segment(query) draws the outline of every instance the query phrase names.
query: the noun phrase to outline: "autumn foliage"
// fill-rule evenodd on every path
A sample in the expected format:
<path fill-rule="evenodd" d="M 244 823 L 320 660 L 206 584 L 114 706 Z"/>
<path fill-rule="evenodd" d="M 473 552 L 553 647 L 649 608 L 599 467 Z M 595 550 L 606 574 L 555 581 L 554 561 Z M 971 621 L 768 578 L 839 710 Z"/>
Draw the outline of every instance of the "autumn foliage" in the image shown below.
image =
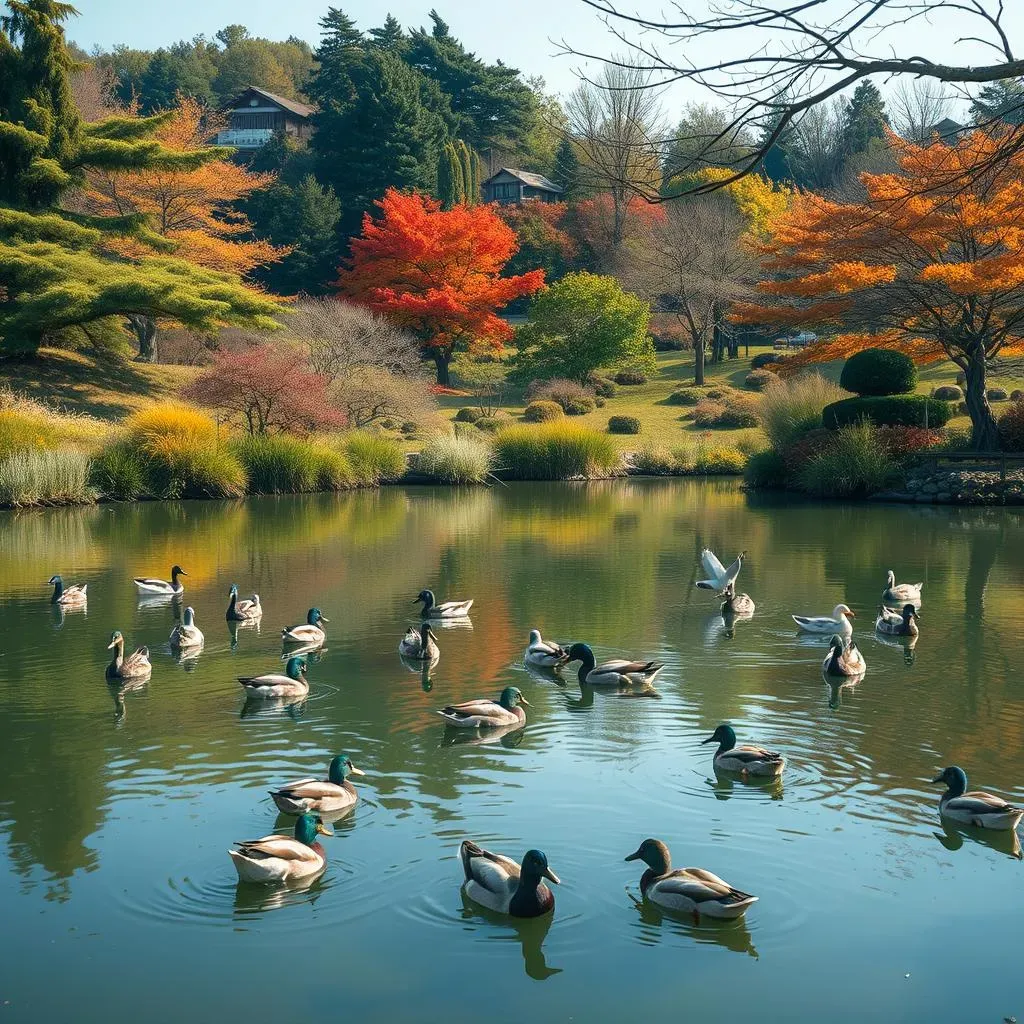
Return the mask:
<path fill-rule="evenodd" d="M 809 193 L 795 195 L 788 211 L 776 220 L 762 249 L 769 278 L 759 286 L 771 302 L 737 306 L 739 320 L 790 325 L 821 325 L 838 333 L 830 340 L 813 346 L 786 364 L 788 370 L 803 363 L 844 358 L 867 347 L 896 347 L 920 363 L 950 358 L 965 374 L 976 448 L 997 447 L 998 433 L 985 393 L 987 362 L 1000 352 L 1024 351 L 1024 152 L 1000 156 L 1000 136 L 977 131 L 952 144 L 919 146 L 890 135 L 889 141 L 898 162 L 899 172 L 860 176 L 867 198 L 861 203 L 842 203 Z"/>
<path fill-rule="evenodd" d="M 515 233 L 487 206 L 457 206 L 445 212 L 436 201 L 417 193 L 402 193 L 390 188 L 377 203 L 379 216 L 365 215 L 361 236 L 352 240 L 349 264 L 342 269 L 337 285 L 343 294 L 416 334 L 437 366 L 437 383 L 448 384 L 448 364 L 457 348 L 498 351 L 513 335 L 511 327 L 495 313 L 514 299 L 535 292 L 544 283 L 544 272 L 537 270 L 508 277 L 499 276 L 516 251 Z"/>

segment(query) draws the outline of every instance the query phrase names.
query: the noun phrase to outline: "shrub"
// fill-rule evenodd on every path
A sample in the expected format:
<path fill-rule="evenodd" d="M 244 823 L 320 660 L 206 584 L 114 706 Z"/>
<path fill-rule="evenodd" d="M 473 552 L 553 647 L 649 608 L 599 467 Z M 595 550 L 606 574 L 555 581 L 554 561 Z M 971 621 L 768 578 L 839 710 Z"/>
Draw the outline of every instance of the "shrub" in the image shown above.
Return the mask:
<path fill-rule="evenodd" d="M 672 475 L 680 472 L 680 467 L 674 455 L 666 448 L 646 444 L 631 455 L 631 464 L 635 473 L 645 475 Z"/>
<path fill-rule="evenodd" d="M 604 377 L 592 372 L 588 377 L 587 384 L 596 396 L 603 398 L 607 398 L 614 397 L 617 391 L 617 386 L 610 378 Z"/>
<path fill-rule="evenodd" d="M 748 458 L 744 471 L 745 482 L 750 486 L 755 488 L 780 489 L 787 487 L 788 475 L 785 462 L 780 454 L 771 448 L 753 454 Z"/>
<path fill-rule="evenodd" d="M 535 423 L 548 422 L 564 418 L 565 414 L 560 404 L 554 401 L 542 400 L 531 401 L 524 411 L 523 418 L 528 422 Z"/>
<path fill-rule="evenodd" d="M 961 415 L 969 415 L 969 409 L 965 400 L 957 404 L 957 412 Z"/>
<path fill-rule="evenodd" d="M 937 429 L 909 426 L 885 426 L 877 428 L 877 438 L 883 449 L 893 458 L 898 460 L 935 447 L 943 440 L 943 433 Z"/>
<path fill-rule="evenodd" d="M 1017 452 L 1024 451 L 1024 402 L 1016 401 L 1003 412 L 998 421 L 1001 447 L 1006 450 Z"/>
<path fill-rule="evenodd" d="M 725 414 L 726 408 L 723 403 L 704 398 L 698 402 L 692 415 L 693 421 L 699 426 L 718 426 L 720 418 Z"/>
<path fill-rule="evenodd" d="M 482 417 L 475 424 L 478 430 L 490 433 L 495 432 L 509 423 L 507 416 L 500 416 L 495 414 Z"/>
<path fill-rule="evenodd" d="M 862 396 L 884 396 L 910 393 L 916 388 L 918 379 L 917 370 L 912 360 L 905 354 L 891 349 L 870 348 L 857 353 L 849 358 L 844 365 L 840 379 L 841 386 L 846 390 Z"/>
<path fill-rule="evenodd" d="M 491 472 L 493 457 L 491 446 L 486 442 L 468 435 L 436 434 L 427 441 L 420 453 L 416 466 L 418 471 L 441 482 L 452 484 L 479 483 L 484 482 Z"/>
<path fill-rule="evenodd" d="M 619 434 L 628 434 L 632 435 L 639 434 L 641 429 L 641 424 L 639 419 L 635 417 L 626 415 L 616 415 L 610 417 L 608 423 L 608 429 L 610 433 Z"/>
<path fill-rule="evenodd" d="M 783 462 L 791 476 L 799 473 L 808 462 L 822 452 L 832 439 L 832 432 L 824 428 L 816 428 L 799 437 L 781 453 Z"/>
<path fill-rule="evenodd" d="M 495 457 L 503 475 L 515 479 L 557 480 L 578 477 L 606 476 L 621 468 L 621 457 L 613 441 L 608 435 L 580 425 L 558 421 L 534 426 L 511 426 L 498 432 L 495 439 Z"/>
<path fill-rule="evenodd" d="M 566 415 L 574 416 L 579 415 L 585 415 L 593 411 L 596 407 L 596 403 L 594 399 L 589 397 L 583 398 L 567 399 L 562 403 L 562 407 Z"/>
<path fill-rule="evenodd" d="M 751 359 L 750 364 L 752 370 L 758 370 L 770 365 L 781 361 L 781 357 L 774 352 L 762 352 L 757 354 Z"/>
<path fill-rule="evenodd" d="M 958 385 L 942 385 L 933 389 L 931 397 L 935 399 L 947 401 L 954 401 L 958 402 L 964 399 L 964 395 L 963 391 Z"/>
<path fill-rule="evenodd" d="M 375 486 L 383 481 L 397 479 L 405 473 L 407 466 L 405 453 L 397 441 L 365 431 L 355 431 L 343 436 L 342 449 L 347 456 L 356 482 L 364 486 Z"/>
<path fill-rule="evenodd" d="M 690 406 L 695 405 L 705 399 L 720 401 L 734 397 L 742 392 L 728 386 L 701 386 L 690 384 L 671 393 L 667 400 L 667 404 Z"/>
<path fill-rule="evenodd" d="M 0 457 L 19 450 L 32 449 L 77 447 L 86 450 L 94 450 L 112 431 L 105 422 L 86 415 L 72 414 L 57 410 L 44 403 L 20 394 L 5 386 L 0 386 Z"/>
<path fill-rule="evenodd" d="M 698 403 L 694 411 L 693 420 L 699 426 L 732 429 L 757 426 L 759 421 L 756 403 L 748 397 L 738 396 L 721 401 L 706 399 Z"/>
<path fill-rule="evenodd" d="M 771 371 L 763 369 L 758 369 L 747 374 L 744 380 L 744 386 L 751 390 L 762 391 L 772 382 L 777 379 L 777 375 Z"/>
<path fill-rule="evenodd" d="M 475 424 L 485 415 L 478 409 L 470 407 L 463 407 L 458 410 L 454 418 L 455 422 Z"/>
<path fill-rule="evenodd" d="M 848 497 L 869 495 L 883 488 L 896 471 L 896 465 L 880 442 L 877 431 L 868 423 L 859 423 L 839 429 L 831 437 L 826 448 L 806 464 L 796 480 L 800 489 L 820 497 Z"/>
<path fill-rule="evenodd" d="M 349 461 L 343 453 L 326 445 L 302 440 L 285 435 L 272 436 L 258 435 L 242 437 L 232 445 L 248 476 L 248 492 L 255 494 L 299 493 L 305 492 L 339 490 L 353 483 L 354 477 Z"/>
<path fill-rule="evenodd" d="M 821 426 L 823 409 L 843 396 L 842 390 L 819 374 L 808 374 L 786 380 L 780 379 L 770 383 L 764 392 L 758 410 L 759 421 L 772 448 L 781 454 L 802 434 Z"/>
<path fill-rule="evenodd" d="M 739 474 L 743 472 L 747 461 L 746 457 L 734 446 L 720 446 L 709 447 L 703 451 L 699 452 L 694 466 L 694 472 L 701 474 Z"/>
<path fill-rule="evenodd" d="M 58 448 L 16 451 L 0 459 L 0 505 L 10 507 L 90 503 L 95 500 L 95 494 L 89 485 L 90 459 L 86 454 L 70 446 Z"/>
<path fill-rule="evenodd" d="M 1024 398 L 1024 390 L 1019 389 L 1015 389 L 1010 392 L 1010 401 L 1018 401 Z"/>
<path fill-rule="evenodd" d="M 94 487 L 107 499 L 133 501 L 147 493 L 147 469 L 144 455 L 137 445 L 122 438 L 104 447 L 93 462 L 91 478 Z"/>
<path fill-rule="evenodd" d="M 613 379 L 616 384 L 626 386 L 635 386 L 647 383 L 649 379 L 648 375 L 643 370 L 636 368 L 624 368 L 615 373 Z"/>
<path fill-rule="evenodd" d="M 992 387 L 987 390 L 987 398 L 991 401 L 1006 401 L 1008 398 L 1008 393 L 1003 387 Z"/>
<path fill-rule="evenodd" d="M 526 397 L 529 401 L 538 400 L 543 400 L 556 402 L 566 411 L 567 404 L 580 400 L 593 402 L 594 394 L 589 388 L 575 381 L 562 378 L 557 378 L 547 381 L 533 381 L 527 390 Z"/>
<path fill-rule="evenodd" d="M 888 425 L 919 426 L 940 427 L 945 425 L 952 416 L 953 408 L 950 403 L 920 396 L 901 395 L 897 396 L 877 396 L 849 398 L 829 405 L 822 411 L 822 420 L 827 427 L 835 429 L 856 423 L 861 420 L 867 420 L 878 426 Z"/>
<path fill-rule="evenodd" d="M 675 318 L 669 319 L 660 314 L 652 316 L 650 327 L 653 346 L 656 352 L 679 351 L 692 347 L 692 340 L 689 334 Z"/>

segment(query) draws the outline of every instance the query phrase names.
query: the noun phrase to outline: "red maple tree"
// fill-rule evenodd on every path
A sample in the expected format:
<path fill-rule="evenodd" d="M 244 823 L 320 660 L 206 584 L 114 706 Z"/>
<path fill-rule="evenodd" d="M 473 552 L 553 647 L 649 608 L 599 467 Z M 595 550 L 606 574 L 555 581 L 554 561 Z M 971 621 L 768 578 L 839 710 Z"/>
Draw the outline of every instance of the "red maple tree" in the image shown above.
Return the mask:
<path fill-rule="evenodd" d="M 351 257 L 341 271 L 336 285 L 344 295 L 416 334 L 423 344 L 425 356 L 435 361 L 438 385 L 449 384 L 448 366 L 456 349 L 499 351 L 513 335 L 512 327 L 495 313 L 515 298 L 535 292 L 545 283 L 542 269 L 508 277 L 499 276 L 517 250 L 516 234 L 487 206 L 468 207 L 461 205 L 445 212 L 437 201 L 417 193 L 402 193 L 390 188 L 377 204 L 380 216 L 364 215 L 361 236 L 351 241 Z"/>

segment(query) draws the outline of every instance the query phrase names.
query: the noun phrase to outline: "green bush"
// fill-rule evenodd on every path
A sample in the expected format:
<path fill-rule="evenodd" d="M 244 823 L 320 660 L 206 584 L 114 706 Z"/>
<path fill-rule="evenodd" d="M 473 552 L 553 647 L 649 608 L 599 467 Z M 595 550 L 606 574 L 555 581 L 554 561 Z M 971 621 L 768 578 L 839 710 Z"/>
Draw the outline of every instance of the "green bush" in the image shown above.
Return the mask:
<path fill-rule="evenodd" d="M 1009 398 L 1007 391 L 1001 387 L 991 387 L 987 389 L 986 395 L 989 401 L 1005 401 Z"/>
<path fill-rule="evenodd" d="M 347 457 L 341 452 L 324 444 L 303 440 L 287 435 L 257 435 L 244 437 L 234 442 L 233 447 L 248 476 L 248 492 L 254 494 L 273 494 L 339 490 L 354 484 L 354 475 Z"/>
<path fill-rule="evenodd" d="M 0 506 L 15 507 L 90 503 L 95 500 L 95 493 L 89 485 L 90 469 L 90 456 L 70 446 L 56 448 L 17 451 L 0 459 Z"/>
<path fill-rule="evenodd" d="M 720 474 L 742 474 L 748 459 L 736 447 L 724 445 L 710 447 L 699 452 L 694 465 L 694 473 L 713 475 Z"/>
<path fill-rule="evenodd" d="M 839 384 L 846 390 L 861 396 L 885 396 L 905 394 L 915 391 L 918 381 L 918 373 L 913 361 L 904 353 L 889 349 L 871 348 L 857 353 L 849 358 L 844 365 Z"/>
<path fill-rule="evenodd" d="M 883 489 L 897 471 L 897 465 L 884 448 L 873 426 L 865 422 L 846 426 L 835 432 L 823 451 L 809 460 L 800 472 L 796 481 L 800 489 L 819 497 L 857 497 L 869 495 Z"/>
<path fill-rule="evenodd" d="M 93 485 L 105 498 L 122 501 L 133 501 L 147 494 L 147 482 L 146 461 L 141 450 L 132 442 L 122 439 L 105 446 L 93 461 L 91 479 Z"/>
<path fill-rule="evenodd" d="M 562 407 L 566 415 L 570 416 L 585 415 L 593 411 L 596 407 L 596 403 L 594 399 L 590 397 L 582 397 L 580 398 L 568 399 L 563 402 Z"/>
<path fill-rule="evenodd" d="M 593 373 L 588 377 L 587 384 L 597 397 L 602 398 L 607 398 L 614 397 L 617 391 L 617 385 L 610 379 Z"/>
<path fill-rule="evenodd" d="M 776 489 L 783 489 L 787 486 L 788 478 L 786 463 L 781 454 L 770 448 L 750 455 L 745 466 L 744 475 L 745 482 L 751 487 L 755 488 Z"/>
<path fill-rule="evenodd" d="M 950 403 L 915 395 L 897 395 L 893 396 L 874 396 L 850 398 L 830 404 L 822 412 L 822 422 L 830 429 L 836 429 L 865 420 L 877 425 L 925 426 L 927 413 L 927 427 L 943 427 L 953 415 L 953 408 Z"/>
<path fill-rule="evenodd" d="M 610 433 L 634 435 L 640 433 L 641 427 L 640 420 L 636 417 L 625 415 L 616 415 L 610 417 L 608 423 L 608 429 Z"/>
<path fill-rule="evenodd" d="M 803 434 L 822 425 L 822 409 L 843 397 L 842 390 L 821 375 L 815 373 L 773 382 L 764 390 L 758 409 L 758 418 L 772 448 L 780 454 Z"/>
<path fill-rule="evenodd" d="M 1024 451 L 1024 401 L 1015 401 L 999 418 L 998 422 L 1001 446 L 1004 450 L 1016 452 Z"/>
<path fill-rule="evenodd" d="M 769 370 L 761 369 L 751 371 L 751 372 L 745 376 L 744 386 L 751 390 L 762 391 L 775 380 L 777 379 L 777 375 Z"/>
<path fill-rule="evenodd" d="M 475 424 L 478 430 L 489 433 L 493 433 L 505 426 L 510 424 L 507 416 L 489 415 L 481 418 Z"/>
<path fill-rule="evenodd" d="M 694 406 L 703 400 L 724 401 L 743 393 L 729 386 L 715 385 L 711 386 L 707 385 L 700 386 L 691 384 L 678 389 L 670 394 L 666 400 L 667 404 L 687 406 Z"/>
<path fill-rule="evenodd" d="M 495 460 L 503 475 L 513 479 L 560 480 L 573 478 L 606 476 L 621 469 L 621 456 L 609 435 L 564 420 L 531 426 L 512 426 L 498 432 L 495 439 Z"/>
<path fill-rule="evenodd" d="M 613 379 L 616 384 L 624 386 L 637 386 L 647 383 L 649 379 L 648 375 L 643 370 L 632 368 L 624 368 L 615 373 Z"/>
<path fill-rule="evenodd" d="M 944 385 L 934 388 L 930 397 L 940 400 L 958 402 L 964 399 L 964 392 L 958 385 Z"/>
<path fill-rule="evenodd" d="M 548 422 L 564 418 L 565 414 L 561 405 L 554 401 L 542 400 L 531 401 L 524 411 L 523 418 L 528 422 L 535 423 Z"/>
<path fill-rule="evenodd" d="M 479 409 L 471 407 L 464 407 L 459 409 L 454 418 L 455 422 L 462 422 L 474 424 L 483 416 Z"/>
<path fill-rule="evenodd" d="M 416 465 L 418 471 L 440 482 L 451 484 L 483 483 L 491 473 L 493 457 L 491 446 L 484 440 L 467 435 L 437 434 L 428 439 L 420 453 Z"/>
<path fill-rule="evenodd" d="M 399 443 L 392 439 L 364 431 L 356 431 L 344 436 L 342 443 L 342 449 L 347 456 L 356 482 L 364 486 L 376 486 L 383 481 L 399 479 L 405 472 L 407 467 L 406 456 Z"/>
<path fill-rule="evenodd" d="M 1010 400 L 1015 402 L 1024 399 L 1024 390 L 1019 389 L 1015 389 L 1010 392 Z"/>
<path fill-rule="evenodd" d="M 673 475 L 680 472 L 680 467 L 672 452 L 665 448 L 652 445 L 645 445 L 631 455 L 631 463 L 633 471 L 638 474 L 659 476 L 666 475 Z"/>
<path fill-rule="evenodd" d="M 752 370 L 759 370 L 769 365 L 782 361 L 782 357 L 774 352 L 762 352 L 757 354 L 751 359 L 750 364 Z"/>

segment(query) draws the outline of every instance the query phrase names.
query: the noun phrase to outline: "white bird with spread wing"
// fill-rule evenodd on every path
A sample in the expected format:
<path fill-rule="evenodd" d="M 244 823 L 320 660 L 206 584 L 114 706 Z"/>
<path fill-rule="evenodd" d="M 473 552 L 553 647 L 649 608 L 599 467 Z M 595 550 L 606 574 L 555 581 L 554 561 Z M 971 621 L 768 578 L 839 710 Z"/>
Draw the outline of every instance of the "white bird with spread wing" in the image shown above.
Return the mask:
<path fill-rule="evenodd" d="M 709 578 L 696 582 L 696 586 L 701 589 L 710 590 L 722 595 L 730 584 L 734 583 L 742 567 L 742 562 L 746 555 L 746 551 L 741 551 L 734 562 L 726 569 L 711 549 L 704 548 L 701 553 L 701 560 L 703 567 Z"/>

